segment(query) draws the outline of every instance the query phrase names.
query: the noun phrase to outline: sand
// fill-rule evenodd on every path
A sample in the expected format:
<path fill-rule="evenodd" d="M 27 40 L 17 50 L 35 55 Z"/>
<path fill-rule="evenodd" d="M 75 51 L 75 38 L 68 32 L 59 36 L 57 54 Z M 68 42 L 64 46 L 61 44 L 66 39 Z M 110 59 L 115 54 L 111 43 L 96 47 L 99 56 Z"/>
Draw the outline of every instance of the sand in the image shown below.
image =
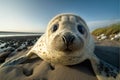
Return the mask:
<path fill-rule="evenodd" d="M 0 69 L 0 80 L 97 80 L 97 79 L 92 69 L 90 62 L 87 60 L 82 63 L 75 65 L 71 66 L 55 65 L 51 65 L 51 64 L 44 61 L 38 57 L 37 56 L 33 56 L 33 57 L 20 64 L 12 66 L 7 66 Z M 116 46 L 116 44 L 112 44 L 115 42 L 110 43 L 110 45 L 107 44 L 109 43 L 103 42 L 97 42 L 96 44 L 95 53 L 98 57 L 104 60 L 109 63 L 118 68 L 120 67 L 119 60 L 120 50 L 119 46 Z M 26 38 L 28 42 L 31 38 L 29 37 L 25 37 L 24 40 L 20 38 L 19 39 L 15 37 L 14 38 L 10 38 L 9 37 L 9 41 L 13 40 L 12 41 L 17 39 L 18 40 L 22 40 L 22 42 L 18 45 L 19 47 L 17 47 L 13 50 L 6 50 L 1 52 L 0 55 L 0 64 L 1 64 L 10 59 L 12 59 L 23 55 L 27 53 L 32 47 L 35 42 L 32 44 L 26 45 L 26 48 L 22 48 L 21 50 L 17 50 L 17 51 L 13 53 L 13 51 L 19 48 L 26 40 Z M 32 41 L 37 38 L 38 37 L 34 37 L 33 36 Z M 5 40 L 2 41 L 4 41 L 6 40 L 7 43 L 8 39 L 7 41 L 5 38 Z"/>

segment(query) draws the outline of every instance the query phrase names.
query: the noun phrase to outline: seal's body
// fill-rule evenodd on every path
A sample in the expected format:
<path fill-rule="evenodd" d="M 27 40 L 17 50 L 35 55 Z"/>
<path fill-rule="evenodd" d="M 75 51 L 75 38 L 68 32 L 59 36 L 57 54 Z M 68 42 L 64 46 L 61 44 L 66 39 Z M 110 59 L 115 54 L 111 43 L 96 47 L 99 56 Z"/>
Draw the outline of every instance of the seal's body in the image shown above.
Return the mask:
<path fill-rule="evenodd" d="M 72 14 L 60 14 L 55 17 L 50 21 L 46 30 L 45 34 L 42 35 L 39 39 L 34 46 L 26 55 L 14 60 L 10 61 L 7 62 L 0 66 L 2 67 L 6 65 L 21 63 L 23 61 L 32 56 L 32 54 L 36 54 L 37 55 L 42 59 L 47 62 L 56 65 L 54 64 L 69 65 L 74 65 L 82 62 L 86 60 L 86 59 L 90 60 L 91 63 L 94 71 L 98 79 L 99 80 L 119 80 L 119 77 L 117 69 L 116 69 L 103 61 L 99 60 L 94 53 L 94 42 L 91 35 L 90 34 L 88 27 L 84 20 L 80 17 L 76 15 Z M 110 76 L 107 76 L 108 75 Z"/>
<path fill-rule="evenodd" d="M 53 19 L 52 19 L 48 25 L 47 29 L 45 33 L 38 41 L 29 53 L 27 54 L 28 56 L 34 53 L 44 60 L 50 63 L 57 64 L 68 65 L 72 65 L 77 64 L 85 60 L 86 59 L 93 57 L 91 56 L 96 56 L 93 54 L 94 48 L 94 44 L 89 32 L 89 30 L 85 22 L 78 16 L 71 14 L 62 14 L 58 16 L 57 16 Z"/>

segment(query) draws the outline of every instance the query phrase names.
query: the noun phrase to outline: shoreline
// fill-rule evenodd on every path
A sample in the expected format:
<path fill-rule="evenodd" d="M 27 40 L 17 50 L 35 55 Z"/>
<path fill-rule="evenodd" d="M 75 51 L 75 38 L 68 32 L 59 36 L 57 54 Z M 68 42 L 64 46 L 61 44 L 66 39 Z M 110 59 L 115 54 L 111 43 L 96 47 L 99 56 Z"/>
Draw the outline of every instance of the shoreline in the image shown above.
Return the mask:
<path fill-rule="evenodd" d="M 23 39 L 21 40 L 27 40 L 28 38 L 31 39 L 38 38 L 42 36 L 40 35 L 27 35 L 23 36 L 9 36 L 5 37 L 7 36 L 1 37 L 0 36 L 0 40 L 5 40 L 5 41 L 13 39 L 21 39 L 19 40 Z"/>

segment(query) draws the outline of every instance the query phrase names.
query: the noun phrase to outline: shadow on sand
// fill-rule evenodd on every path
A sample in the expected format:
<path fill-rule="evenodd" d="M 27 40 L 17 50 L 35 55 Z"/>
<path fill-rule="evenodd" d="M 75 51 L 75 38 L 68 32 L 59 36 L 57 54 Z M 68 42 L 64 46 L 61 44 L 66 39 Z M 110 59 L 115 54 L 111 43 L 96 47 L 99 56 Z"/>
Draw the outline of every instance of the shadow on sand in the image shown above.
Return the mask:
<path fill-rule="evenodd" d="M 104 46 L 96 46 L 95 49 L 95 51 L 94 51 L 97 56 L 101 59 L 105 61 L 118 68 L 120 68 L 120 47 Z"/>

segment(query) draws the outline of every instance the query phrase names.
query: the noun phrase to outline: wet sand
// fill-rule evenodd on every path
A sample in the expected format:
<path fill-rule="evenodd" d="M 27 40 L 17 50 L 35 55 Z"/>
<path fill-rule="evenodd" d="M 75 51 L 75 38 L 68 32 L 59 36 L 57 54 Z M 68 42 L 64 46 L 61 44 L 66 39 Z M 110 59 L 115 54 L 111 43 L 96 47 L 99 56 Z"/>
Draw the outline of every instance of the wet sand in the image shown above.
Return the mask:
<path fill-rule="evenodd" d="M 37 56 L 33 56 L 33 57 L 20 64 L 12 66 L 7 66 L 0 69 L 0 80 L 97 80 L 97 79 L 92 69 L 90 62 L 87 60 L 82 63 L 76 65 L 70 66 L 56 65 L 54 66 L 49 63 L 48 63 L 44 61 L 38 57 Z M 0 45 L 1 45 L 0 48 L 0 64 L 1 64 L 10 59 L 16 58 L 25 54 L 30 50 L 37 40 L 39 36 L 29 37 L 25 36 L 27 37 L 19 37 L 5 38 L 1 38 Z M 120 67 L 119 61 L 120 53 L 120 47 L 118 46 L 116 46 L 116 41 L 115 43 L 113 42 L 105 43 L 107 42 L 96 42 L 95 54 L 100 58 L 104 60 L 109 63 L 118 68 Z M 4 45 L 3 46 L 4 43 L 8 43 Z M 109 44 L 111 45 L 108 45 Z"/>

